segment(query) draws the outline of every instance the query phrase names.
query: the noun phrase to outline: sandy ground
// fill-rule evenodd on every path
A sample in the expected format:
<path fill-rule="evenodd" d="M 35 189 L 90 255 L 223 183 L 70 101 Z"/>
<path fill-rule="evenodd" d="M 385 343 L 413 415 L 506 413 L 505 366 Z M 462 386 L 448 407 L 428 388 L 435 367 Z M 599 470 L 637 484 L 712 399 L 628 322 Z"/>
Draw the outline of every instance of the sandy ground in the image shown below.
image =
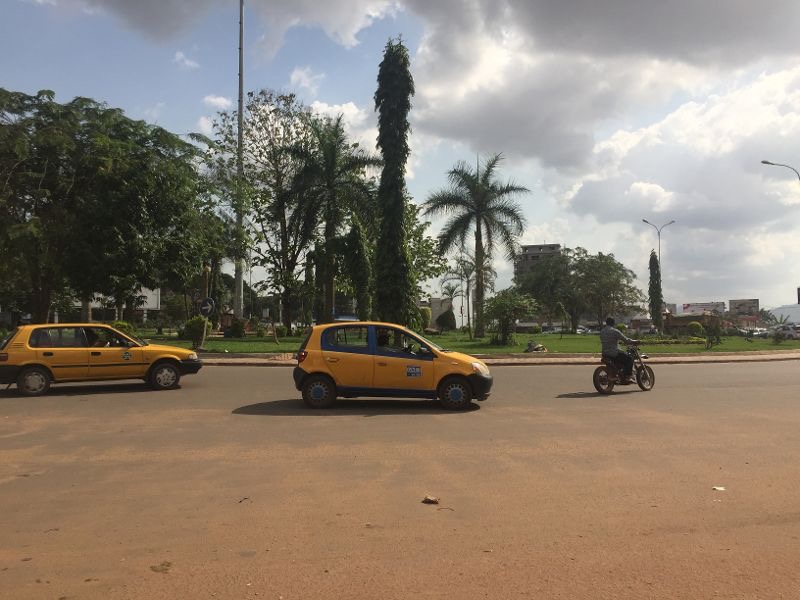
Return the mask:
<path fill-rule="evenodd" d="M 21 399 L 10 390 L 0 393 L 0 599 L 328 599 L 483 598 L 602 599 L 800 599 L 800 375 L 798 362 L 777 363 L 657 366 L 655 389 L 647 394 L 626 386 L 609 398 L 593 394 L 590 367 L 497 367 L 494 396 L 469 412 L 449 414 L 428 401 L 349 400 L 328 411 L 307 411 L 291 385 L 291 370 L 242 367 L 210 367 L 184 380 L 181 390 L 156 393 L 137 383 L 57 387 L 45 399 Z M 426 494 L 441 498 L 438 505 L 421 503 Z"/>

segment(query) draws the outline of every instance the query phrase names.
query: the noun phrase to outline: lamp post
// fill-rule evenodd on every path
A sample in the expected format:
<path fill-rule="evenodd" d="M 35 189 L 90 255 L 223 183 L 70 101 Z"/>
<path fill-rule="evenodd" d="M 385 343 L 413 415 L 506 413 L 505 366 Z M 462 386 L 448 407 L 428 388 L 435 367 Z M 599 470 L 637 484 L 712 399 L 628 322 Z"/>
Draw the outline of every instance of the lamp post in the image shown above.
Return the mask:
<path fill-rule="evenodd" d="M 672 220 L 664 224 L 659 227 L 654 224 L 643 218 L 642 221 L 656 229 L 658 237 L 658 252 L 659 270 L 663 273 L 662 265 L 661 260 L 660 241 L 661 231 L 666 227 L 676 222 Z"/>
<path fill-rule="evenodd" d="M 799 180 L 800 180 L 800 173 L 794 168 L 789 165 L 784 164 L 776 163 L 766 160 L 762 160 L 761 163 L 766 165 L 783 167 L 791 170 L 797 175 Z"/>

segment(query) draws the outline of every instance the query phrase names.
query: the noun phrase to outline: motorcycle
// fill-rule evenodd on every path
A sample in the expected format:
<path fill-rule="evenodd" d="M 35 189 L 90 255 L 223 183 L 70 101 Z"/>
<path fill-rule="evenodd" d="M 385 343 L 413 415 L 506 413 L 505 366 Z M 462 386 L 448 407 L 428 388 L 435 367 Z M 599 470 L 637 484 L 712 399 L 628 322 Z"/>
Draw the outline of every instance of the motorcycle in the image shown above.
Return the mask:
<path fill-rule="evenodd" d="M 614 358 L 602 356 L 601 360 L 602 364 L 596 368 L 593 375 L 593 381 L 595 389 L 602 394 L 610 394 L 616 385 L 628 385 L 633 384 L 634 380 L 624 380 L 622 376 L 623 365 Z M 649 358 L 647 354 L 640 353 L 637 345 L 632 345 L 627 348 L 627 354 L 633 358 L 633 371 L 635 382 L 643 392 L 653 389 L 655 378 L 652 368 L 645 364 L 644 360 Z"/>

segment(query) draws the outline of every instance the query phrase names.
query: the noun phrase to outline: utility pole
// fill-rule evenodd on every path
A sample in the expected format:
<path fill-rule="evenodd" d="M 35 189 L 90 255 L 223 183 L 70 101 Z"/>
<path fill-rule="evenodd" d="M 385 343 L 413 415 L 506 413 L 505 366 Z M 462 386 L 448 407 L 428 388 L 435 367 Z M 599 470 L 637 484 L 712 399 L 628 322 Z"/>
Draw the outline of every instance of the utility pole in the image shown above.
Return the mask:
<path fill-rule="evenodd" d="M 243 316 L 243 275 L 244 267 L 243 248 L 244 242 L 243 217 L 243 129 L 243 11 L 244 0 L 240 0 L 239 5 L 239 66 L 238 93 L 237 166 L 236 201 L 235 207 L 236 233 L 237 246 L 236 250 L 234 274 L 234 317 L 240 320 Z"/>

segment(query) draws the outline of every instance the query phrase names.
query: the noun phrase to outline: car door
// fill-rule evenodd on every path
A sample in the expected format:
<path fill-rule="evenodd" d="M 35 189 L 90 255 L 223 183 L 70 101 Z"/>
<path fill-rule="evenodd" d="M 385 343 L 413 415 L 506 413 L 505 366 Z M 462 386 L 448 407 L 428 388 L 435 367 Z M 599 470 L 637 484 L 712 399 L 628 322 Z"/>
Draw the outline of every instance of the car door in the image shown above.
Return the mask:
<path fill-rule="evenodd" d="M 373 356 L 369 341 L 369 327 L 365 325 L 341 325 L 328 328 L 321 333 L 321 351 L 326 367 L 340 390 L 347 391 L 347 388 L 363 390 L 367 390 L 372 387 L 373 369 Z"/>
<path fill-rule="evenodd" d="M 148 365 L 144 361 L 142 348 L 110 328 L 100 326 L 84 327 L 85 334 L 89 345 L 88 350 L 88 376 L 92 379 L 113 379 L 140 378 L 144 377 Z"/>
<path fill-rule="evenodd" d="M 27 344 L 36 351 L 37 360 L 48 367 L 56 381 L 86 379 L 88 372 L 88 350 L 86 346 L 86 341 L 81 327 L 57 326 L 52 325 L 33 329 Z"/>
<path fill-rule="evenodd" d="M 402 329 L 384 326 L 376 326 L 376 338 L 374 387 L 395 394 L 410 392 L 414 395 L 433 390 L 434 380 L 434 355 L 430 352 L 421 352 L 424 345 L 419 339 Z"/>

